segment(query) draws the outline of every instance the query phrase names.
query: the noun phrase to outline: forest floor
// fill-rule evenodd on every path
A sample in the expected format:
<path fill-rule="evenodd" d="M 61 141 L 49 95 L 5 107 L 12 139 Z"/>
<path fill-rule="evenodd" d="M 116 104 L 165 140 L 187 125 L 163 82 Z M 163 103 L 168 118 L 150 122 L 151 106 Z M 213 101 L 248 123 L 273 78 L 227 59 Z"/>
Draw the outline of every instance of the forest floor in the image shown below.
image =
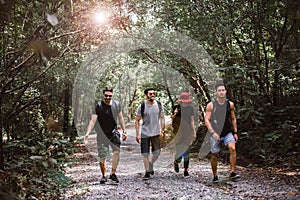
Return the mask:
<path fill-rule="evenodd" d="M 100 184 L 101 175 L 98 161 L 95 152 L 94 153 L 84 145 L 79 145 L 77 153 L 73 155 L 75 162 L 72 168 L 66 168 L 66 175 L 72 179 L 72 183 L 65 189 L 60 199 L 122 199 L 126 200 L 137 199 L 183 199 L 209 199 L 213 200 L 220 199 L 224 200 L 241 199 L 261 200 L 280 199 L 286 199 L 293 200 L 300 199 L 300 170 L 293 170 L 273 168 L 244 167 L 237 165 L 237 172 L 241 177 L 233 181 L 228 178 L 229 174 L 229 165 L 219 162 L 218 170 L 220 183 L 212 183 L 212 174 L 209 159 L 204 159 L 200 160 L 196 158 L 191 158 L 188 178 L 184 177 L 182 163 L 180 165 L 180 172 L 176 173 L 173 168 L 173 160 L 174 154 L 172 149 L 163 149 L 159 158 L 154 166 L 155 174 L 148 180 L 143 180 L 144 172 L 142 157 L 140 153 L 140 146 L 135 140 L 135 130 L 132 128 L 127 129 L 128 139 L 122 143 L 121 147 L 120 160 L 118 168 L 116 173 L 120 181 L 118 184 L 109 179 L 105 184 Z M 106 176 L 109 177 L 111 166 L 111 156 L 107 161 L 107 172 Z M 91 135 L 88 142 L 94 146 L 95 140 L 95 136 Z"/>

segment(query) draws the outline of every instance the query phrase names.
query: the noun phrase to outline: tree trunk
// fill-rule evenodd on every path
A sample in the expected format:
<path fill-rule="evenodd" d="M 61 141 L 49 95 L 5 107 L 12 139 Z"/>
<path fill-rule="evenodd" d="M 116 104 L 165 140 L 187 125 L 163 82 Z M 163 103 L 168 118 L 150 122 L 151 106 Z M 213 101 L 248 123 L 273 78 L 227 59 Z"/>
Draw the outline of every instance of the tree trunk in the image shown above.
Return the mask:
<path fill-rule="evenodd" d="M 65 135 L 65 136 L 69 137 L 70 136 L 69 133 L 69 111 L 70 103 L 69 92 L 70 94 L 69 89 L 69 84 L 67 83 L 65 87 L 66 87 L 64 91 L 64 116 L 63 131 Z"/>
<path fill-rule="evenodd" d="M 0 115 L 1 119 L 0 126 L 0 169 L 3 170 L 4 170 L 4 158 L 3 143 L 3 114 L 2 110 L 3 104 L 3 97 L 4 96 L 0 95 Z"/>
<path fill-rule="evenodd" d="M 81 113 L 78 112 L 78 108 L 80 104 L 80 97 L 78 89 L 77 91 L 76 89 L 75 94 L 76 95 L 74 101 L 73 114 L 72 126 L 73 132 L 72 130 L 72 135 L 71 139 L 75 139 L 78 135 L 77 127 L 76 127 L 78 120 L 78 119 L 82 118 L 78 115 Z M 72 101 L 71 104 L 73 103 Z"/>
<path fill-rule="evenodd" d="M 278 70 L 275 70 L 274 76 L 273 91 L 273 105 L 275 106 L 279 105 L 279 88 L 280 90 L 279 81 L 279 75 Z"/>

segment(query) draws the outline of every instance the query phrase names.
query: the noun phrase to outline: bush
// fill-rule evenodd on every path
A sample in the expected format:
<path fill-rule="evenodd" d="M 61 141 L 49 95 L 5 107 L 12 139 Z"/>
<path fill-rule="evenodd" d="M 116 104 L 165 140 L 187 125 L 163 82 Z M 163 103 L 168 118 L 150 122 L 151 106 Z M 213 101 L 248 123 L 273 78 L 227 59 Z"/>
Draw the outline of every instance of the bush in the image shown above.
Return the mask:
<path fill-rule="evenodd" d="M 5 172 L 1 172 L 1 180 L 0 185 L 1 187 L 0 196 L 7 197 L 7 199 L 51 199 L 57 197 L 60 193 L 62 188 L 68 184 L 69 178 L 65 176 L 63 170 L 68 164 L 68 156 L 74 152 L 74 148 L 72 144 L 68 142 L 68 140 L 64 139 L 62 133 L 51 133 L 47 135 L 41 134 L 28 134 L 23 139 L 7 142 L 4 147 L 5 163 Z"/>

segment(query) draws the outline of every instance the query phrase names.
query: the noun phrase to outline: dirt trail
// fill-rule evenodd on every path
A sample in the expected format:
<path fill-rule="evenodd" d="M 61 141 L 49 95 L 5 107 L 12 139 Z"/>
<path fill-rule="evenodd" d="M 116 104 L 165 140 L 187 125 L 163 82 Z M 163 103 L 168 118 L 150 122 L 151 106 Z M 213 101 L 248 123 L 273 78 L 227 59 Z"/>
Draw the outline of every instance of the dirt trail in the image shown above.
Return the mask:
<path fill-rule="evenodd" d="M 143 181 L 144 169 L 139 146 L 135 141 L 135 133 L 134 129 L 127 129 L 128 134 L 128 138 L 121 146 L 120 162 L 118 168 L 117 173 L 120 183 L 116 184 L 110 180 L 104 185 L 100 184 L 101 173 L 100 173 L 98 161 L 95 157 L 96 153 L 91 153 L 82 145 L 79 152 L 74 157 L 78 160 L 73 167 L 67 169 L 67 175 L 73 179 L 73 183 L 66 189 L 61 199 L 175 199 L 231 199 L 249 199 L 253 200 L 276 199 L 300 199 L 300 189 L 299 182 L 300 178 L 299 171 L 289 175 L 288 173 L 268 171 L 253 167 L 247 168 L 237 166 L 237 171 L 242 177 L 236 181 L 232 181 L 228 179 L 229 166 L 220 164 L 218 169 L 220 182 L 216 184 L 212 183 L 212 176 L 209 160 L 191 159 L 189 171 L 190 175 L 187 179 L 183 175 L 182 162 L 179 174 L 173 171 L 173 152 L 172 148 L 162 150 L 161 156 L 154 166 L 155 173 L 150 180 Z M 110 174 L 111 158 L 107 161 L 108 169 L 107 176 Z M 90 142 L 96 141 L 91 135 Z"/>

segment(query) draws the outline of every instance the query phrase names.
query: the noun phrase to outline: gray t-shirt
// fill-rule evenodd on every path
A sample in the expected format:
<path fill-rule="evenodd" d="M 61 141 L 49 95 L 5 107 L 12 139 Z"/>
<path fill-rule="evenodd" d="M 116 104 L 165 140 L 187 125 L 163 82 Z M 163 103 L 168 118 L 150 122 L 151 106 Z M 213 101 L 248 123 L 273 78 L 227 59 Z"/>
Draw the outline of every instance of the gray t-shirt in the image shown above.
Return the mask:
<path fill-rule="evenodd" d="M 148 105 L 145 100 L 145 107 L 143 117 L 142 119 L 143 121 L 141 132 L 141 137 L 149 137 L 156 136 L 160 134 L 160 126 L 161 128 L 160 122 L 159 107 L 157 101 L 155 101 L 153 105 Z M 141 104 L 140 104 L 137 110 L 136 116 L 141 116 Z M 164 112 L 162 107 L 162 113 Z"/>

